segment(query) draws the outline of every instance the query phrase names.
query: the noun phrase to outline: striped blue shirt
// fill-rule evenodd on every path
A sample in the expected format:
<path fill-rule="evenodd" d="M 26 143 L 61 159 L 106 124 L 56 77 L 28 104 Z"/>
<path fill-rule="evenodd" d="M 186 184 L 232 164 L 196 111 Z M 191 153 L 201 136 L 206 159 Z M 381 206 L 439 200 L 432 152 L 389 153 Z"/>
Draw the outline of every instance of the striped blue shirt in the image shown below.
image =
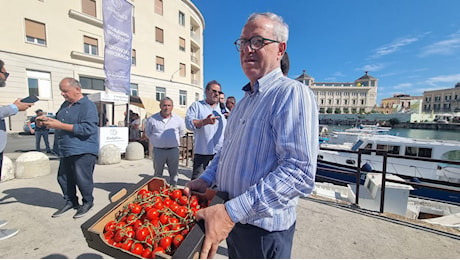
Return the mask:
<path fill-rule="evenodd" d="M 202 155 L 211 155 L 215 154 L 219 149 L 220 151 L 222 145 L 224 136 L 223 134 L 226 126 L 227 120 L 221 112 L 220 108 L 218 103 L 213 107 L 204 100 L 196 101 L 190 105 L 186 113 L 185 124 L 187 129 L 194 132 L 194 153 Z M 193 120 L 201 120 L 206 118 L 211 114 L 219 117 L 214 124 L 210 124 L 203 126 L 197 129 L 193 123 Z"/>
<path fill-rule="evenodd" d="M 246 91 L 244 98 L 236 104 L 228 119 L 222 149 L 216 156 L 200 177 L 210 183 L 215 183 L 220 191 L 228 192 L 230 200 L 225 203 L 226 208 L 233 221 L 245 224 L 251 224 L 269 231 L 279 231 L 288 229 L 296 220 L 296 214 L 295 210 L 299 197 L 308 195 L 313 191 L 316 170 L 317 156 L 319 147 L 318 118 L 318 110 L 316 100 L 312 92 L 308 87 L 297 81 L 283 76 L 281 70 L 277 68 L 257 81 L 254 85 L 254 90 L 252 94 L 249 83 L 242 89 Z"/>

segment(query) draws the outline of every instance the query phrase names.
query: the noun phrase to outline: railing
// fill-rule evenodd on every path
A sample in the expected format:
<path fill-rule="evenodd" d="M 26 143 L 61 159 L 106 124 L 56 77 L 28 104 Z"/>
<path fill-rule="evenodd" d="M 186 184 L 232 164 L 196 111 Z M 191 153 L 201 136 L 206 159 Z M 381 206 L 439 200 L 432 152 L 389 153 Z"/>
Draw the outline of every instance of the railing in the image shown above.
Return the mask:
<path fill-rule="evenodd" d="M 355 204 L 359 206 L 359 190 L 361 178 L 361 171 L 362 155 L 363 153 L 368 154 L 373 152 L 377 152 L 380 154 L 377 156 L 383 156 L 382 165 L 382 171 L 373 170 L 373 172 L 382 173 L 382 180 L 380 204 L 380 213 L 384 213 L 385 191 L 385 185 L 386 181 L 396 183 L 414 186 L 417 187 L 422 187 L 439 190 L 447 191 L 460 194 L 460 184 L 453 183 L 449 183 L 444 181 L 433 180 L 429 180 L 432 184 L 414 182 L 408 181 L 400 181 L 392 179 L 387 180 L 386 176 L 387 172 L 387 162 L 388 158 L 392 158 L 407 159 L 419 161 L 439 163 L 446 163 L 460 166 L 460 162 L 458 161 L 445 160 L 426 158 L 422 158 L 410 156 L 405 156 L 392 154 L 388 154 L 388 152 L 383 150 L 369 149 L 360 149 L 357 151 L 353 151 L 341 149 L 337 149 L 324 147 L 321 147 L 321 150 L 325 150 L 332 151 L 349 153 L 358 154 L 358 161 L 356 167 L 356 173 L 351 173 L 344 171 L 337 170 L 328 168 L 329 169 L 324 169 L 320 167 L 317 169 L 325 170 L 342 174 L 351 175 L 356 175 L 356 193 Z M 453 187 L 452 188 L 445 186 L 442 187 L 434 185 L 433 184 L 448 185 Z"/>
<path fill-rule="evenodd" d="M 179 148 L 180 161 L 184 161 L 185 159 L 185 165 L 189 167 L 189 160 L 193 160 L 194 149 L 193 134 L 192 132 L 187 132 L 186 135 L 181 138 L 181 140 Z"/>

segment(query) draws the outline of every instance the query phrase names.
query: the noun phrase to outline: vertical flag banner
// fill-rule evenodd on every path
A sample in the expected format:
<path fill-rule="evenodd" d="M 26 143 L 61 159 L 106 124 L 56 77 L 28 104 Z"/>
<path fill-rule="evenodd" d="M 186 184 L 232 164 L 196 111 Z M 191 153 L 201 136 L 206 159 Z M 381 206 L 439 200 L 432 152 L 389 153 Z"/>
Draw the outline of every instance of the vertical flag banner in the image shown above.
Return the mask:
<path fill-rule="evenodd" d="M 130 95 L 130 76 L 132 53 L 132 18 L 133 6 L 126 0 L 103 0 L 103 23 L 105 47 L 104 48 L 104 69 L 106 77 L 105 87 L 115 92 L 121 92 Z"/>

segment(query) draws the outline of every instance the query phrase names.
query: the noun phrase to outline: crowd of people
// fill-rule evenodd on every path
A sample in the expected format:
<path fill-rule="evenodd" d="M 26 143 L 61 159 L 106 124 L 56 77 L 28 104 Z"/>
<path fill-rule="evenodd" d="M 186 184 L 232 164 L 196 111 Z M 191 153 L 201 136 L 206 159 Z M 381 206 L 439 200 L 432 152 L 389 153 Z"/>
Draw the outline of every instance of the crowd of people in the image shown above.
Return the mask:
<path fill-rule="evenodd" d="M 281 17 L 273 13 L 254 13 L 248 18 L 235 45 L 239 53 L 242 70 L 250 82 L 243 87 L 245 95 L 238 103 L 232 95 L 226 99 L 221 84 L 214 79 L 206 84 L 204 99 L 192 103 L 188 108 L 184 119 L 172 112 L 174 107 L 173 100 L 167 96 L 160 100 L 160 111 L 147 118 L 143 127 L 138 116 L 131 111 L 126 122 L 130 129 L 129 139 L 134 140 L 141 138 L 140 129 L 144 129 L 144 133 L 152 146 L 154 176 L 163 176 L 164 166 L 168 167 L 170 186 L 176 186 L 178 181 L 178 171 L 180 139 L 187 130 L 194 132 L 193 167 L 191 180 L 185 184 L 184 193 L 189 194 L 193 191 L 204 192 L 208 187 L 228 193 L 228 200 L 223 204 L 214 205 L 200 210 L 196 213 L 197 220 L 204 220 L 206 234 L 200 254 L 200 258 L 213 258 L 221 241 L 226 240 L 229 258 L 290 258 L 296 222 L 296 208 L 299 197 L 307 196 L 313 191 L 318 148 L 318 111 L 315 97 L 310 89 L 301 83 L 286 76 L 289 69 L 289 58 L 286 52 L 289 33 L 288 26 Z M 95 104 L 82 95 L 80 83 L 74 78 L 64 78 L 59 86 L 65 101 L 57 113 L 56 119 L 37 114 L 36 118 L 42 126 L 55 129 L 60 153 L 60 163 L 58 173 L 58 182 L 62 191 L 65 204 L 51 217 L 59 217 L 73 209 L 77 210 L 73 218 L 83 217 L 93 206 L 93 174 L 98 148 L 97 132 L 98 116 Z M 0 147 L 2 152 L 6 138 L 3 118 L 25 110 L 31 106 L 16 100 L 13 105 L 1 107 L 0 136 Z M 0 84 L 5 82 L 8 75 L 1 62 Z M 76 193 L 77 187 L 83 196 L 81 206 Z"/>

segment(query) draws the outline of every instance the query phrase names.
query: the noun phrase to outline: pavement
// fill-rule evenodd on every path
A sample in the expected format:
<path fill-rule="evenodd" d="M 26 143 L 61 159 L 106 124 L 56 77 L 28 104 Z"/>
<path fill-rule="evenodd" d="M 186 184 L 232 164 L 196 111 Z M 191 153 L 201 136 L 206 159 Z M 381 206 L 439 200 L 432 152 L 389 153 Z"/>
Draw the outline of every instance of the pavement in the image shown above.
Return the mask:
<path fill-rule="evenodd" d="M 96 165 L 94 176 L 95 186 L 95 205 L 88 215 L 76 220 L 72 218 L 73 212 L 58 218 L 51 218 L 52 214 L 63 206 L 63 199 L 56 178 L 59 161 L 56 157 L 50 155 L 51 174 L 30 179 L 14 179 L 0 183 L 0 221 L 5 219 L 10 222 L 2 228 L 17 228 L 20 232 L 13 237 L 0 241 L 0 258 L 15 259 L 36 259 L 40 258 L 63 259 L 87 259 L 113 258 L 89 247 L 84 237 L 80 225 L 110 203 L 110 197 L 123 188 L 128 188 L 146 177 L 153 176 L 153 168 L 152 161 L 148 159 L 133 161 L 123 160 L 117 165 Z M 297 208 L 297 221 L 292 253 L 292 258 L 298 259 L 349 258 L 359 259 L 384 258 L 433 258 L 452 259 L 460 257 L 460 231 L 447 228 L 441 228 L 418 221 L 410 221 L 401 217 L 390 216 L 363 210 L 351 205 L 312 196 L 308 198 L 301 199 Z M 184 186 L 191 176 L 191 168 L 181 164 L 179 186 Z M 226 245 L 223 241 L 219 248 L 217 258 L 228 258 Z M 13 161 L 20 153 L 5 153 Z"/>

